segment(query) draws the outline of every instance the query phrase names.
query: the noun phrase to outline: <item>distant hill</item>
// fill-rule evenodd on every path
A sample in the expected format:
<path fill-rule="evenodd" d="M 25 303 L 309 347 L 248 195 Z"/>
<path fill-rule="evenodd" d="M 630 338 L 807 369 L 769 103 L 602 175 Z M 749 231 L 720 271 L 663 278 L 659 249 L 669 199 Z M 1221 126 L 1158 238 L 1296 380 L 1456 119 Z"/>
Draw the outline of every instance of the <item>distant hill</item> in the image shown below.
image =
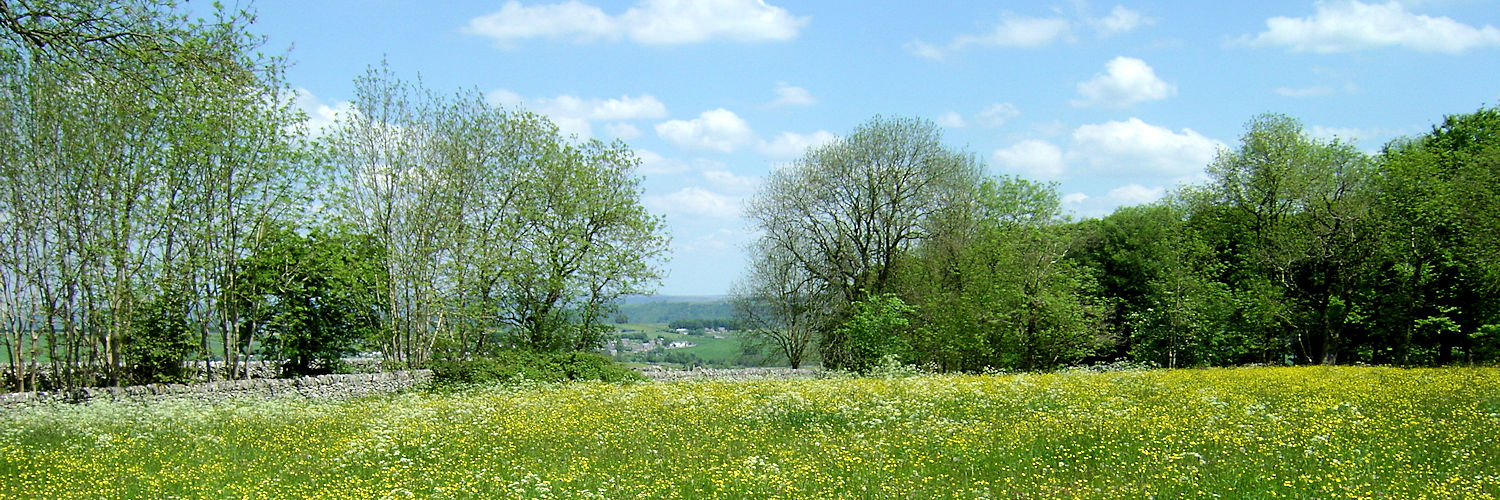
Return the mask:
<path fill-rule="evenodd" d="M 706 320 L 730 318 L 734 315 L 732 307 L 724 296 L 695 297 L 642 297 L 636 296 L 621 301 L 620 311 L 630 323 L 669 323 L 675 320 Z"/>
<path fill-rule="evenodd" d="M 619 299 L 619 303 L 623 305 L 648 303 L 669 302 L 702 303 L 722 302 L 727 301 L 727 296 L 723 295 L 710 295 L 694 296 L 682 295 L 678 296 L 668 295 L 627 295 Z"/>

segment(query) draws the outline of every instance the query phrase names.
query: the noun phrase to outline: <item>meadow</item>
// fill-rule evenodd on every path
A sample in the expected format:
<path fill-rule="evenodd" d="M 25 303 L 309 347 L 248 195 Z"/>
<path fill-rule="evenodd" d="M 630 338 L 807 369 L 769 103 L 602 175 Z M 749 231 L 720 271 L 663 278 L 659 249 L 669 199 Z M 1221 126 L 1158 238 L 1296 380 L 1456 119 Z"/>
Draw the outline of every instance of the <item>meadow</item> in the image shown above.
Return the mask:
<path fill-rule="evenodd" d="M 1500 368 L 1405 369 L 1360 367 L 1299 367 L 997 375 L 963 375 L 771 381 L 707 381 L 619 385 L 591 383 L 417 392 L 343 401 L 320 401 L 291 398 L 204 403 L 177 401 L 148 406 L 114 403 L 13 410 L 0 415 L 0 498 L 1148 498 L 1495 498 L 1500 495 Z"/>

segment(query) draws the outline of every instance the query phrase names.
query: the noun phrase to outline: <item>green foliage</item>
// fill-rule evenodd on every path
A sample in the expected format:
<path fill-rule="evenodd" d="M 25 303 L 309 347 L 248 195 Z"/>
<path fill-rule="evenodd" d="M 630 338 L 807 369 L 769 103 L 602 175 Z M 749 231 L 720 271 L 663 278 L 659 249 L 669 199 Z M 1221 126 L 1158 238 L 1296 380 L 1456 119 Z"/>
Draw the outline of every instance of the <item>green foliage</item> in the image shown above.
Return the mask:
<path fill-rule="evenodd" d="M 284 360 L 283 371 L 287 376 L 331 372 L 339 366 L 342 356 L 350 354 L 366 339 L 373 338 L 378 331 L 380 316 L 379 274 L 383 268 L 380 249 L 359 235 L 336 235 L 313 230 L 304 236 L 291 229 L 276 229 L 263 239 L 264 245 L 245 260 L 235 280 L 236 288 L 231 292 L 242 312 L 243 328 L 264 339 L 263 347 L 268 357 Z"/>
<path fill-rule="evenodd" d="M 122 352 L 127 378 L 131 383 L 140 384 L 178 383 L 186 381 L 186 371 L 183 364 L 195 348 L 187 317 L 187 298 L 180 294 L 163 293 L 137 312 L 130 334 L 126 337 Z"/>
<path fill-rule="evenodd" d="M 912 361 L 945 369 L 976 372 L 991 369 L 1043 369 L 1068 364 L 1094 354 L 1104 340 L 1103 309 L 1096 298 L 1094 278 L 1069 256 L 1079 237 L 1060 224 L 1059 207 L 1054 186 L 1005 177 L 984 181 L 975 195 L 971 211 L 948 214 L 945 223 L 949 230 L 924 242 L 906 264 L 902 280 L 903 294 L 918 305 L 919 319 L 909 356 Z"/>
<path fill-rule="evenodd" d="M 445 96 L 398 77 L 384 65 L 355 80 L 354 108 L 322 140 L 331 168 L 327 200 L 339 223 L 371 237 L 386 257 L 380 287 L 386 290 L 383 352 L 414 366 L 436 354 L 484 352 L 498 345 L 559 352 L 599 347 L 619 297 L 650 292 L 660 276 L 659 264 L 667 249 L 664 222 L 641 205 L 641 178 L 634 173 L 640 161 L 626 144 L 566 137 L 544 116 L 522 110 L 507 110 L 491 105 L 475 90 Z"/>
<path fill-rule="evenodd" d="M 899 355 L 908 350 L 907 338 L 911 317 L 916 310 L 894 294 L 870 294 L 866 299 L 854 302 L 851 317 L 833 331 L 829 339 L 822 346 L 825 367 L 850 370 L 859 373 L 866 373 L 878 366 L 885 357 Z"/>
<path fill-rule="evenodd" d="M 645 380 L 640 373 L 615 363 L 607 357 L 599 354 L 580 352 L 540 352 L 524 350 L 503 350 L 490 357 L 462 360 L 443 360 L 431 362 L 431 368 L 434 373 L 434 382 L 440 385 L 456 385 L 514 383 L 525 381 L 545 382 L 583 381 L 628 382 Z"/>
<path fill-rule="evenodd" d="M 737 330 L 739 326 L 736 320 L 729 318 L 711 318 L 709 319 L 677 319 L 673 320 L 668 323 L 668 328 L 675 330 L 679 329 L 698 330 L 723 328 L 729 330 Z"/>

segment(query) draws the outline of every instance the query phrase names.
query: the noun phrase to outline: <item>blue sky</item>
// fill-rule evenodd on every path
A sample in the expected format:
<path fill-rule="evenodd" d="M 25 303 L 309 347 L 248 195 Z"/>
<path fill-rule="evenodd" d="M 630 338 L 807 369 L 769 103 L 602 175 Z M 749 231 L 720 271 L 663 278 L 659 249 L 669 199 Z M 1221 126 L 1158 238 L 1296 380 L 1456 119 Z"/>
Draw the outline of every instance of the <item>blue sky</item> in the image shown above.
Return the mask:
<path fill-rule="evenodd" d="M 437 90 L 478 89 L 494 102 L 548 114 L 567 132 L 583 137 L 625 140 L 643 160 L 644 204 L 666 218 L 674 243 L 663 295 L 723 294 L 743 270 L 752 233 L 739 211 L 768 171 L 795 159 L 803 149 L 849 131 L 876 114 L 925 117 L 943 126 L 947 143 L 982 158 L 991 172 L 1057 182 L 1067 208 L 1076 218 L 1106 215 L 1117 206 L 1152 201 L 1183 182 L 1197 182 L 1218 148 L 1234 145 L 1248 119 L 1262 112 L 1281 112 L 1300 119 L 1315 136 L 1357 141 L 1360 148 L 1372 152 L 1393 137 L 1423 133 L 1446 114 L 1470 112 L 1500 100 L 1500 5 L 1482 0 L 1201 2 L 1197 1 L 1034 2 L 708 0 L 420 2 L 389 0 L 255 2 L 259 17 L 252 30 L 268 37 L 267 52 L 287 52 L 294 65 L 287 75 L 316 126 L 347 107 L 354 78 L 384 58 L 397 73 Z"/>

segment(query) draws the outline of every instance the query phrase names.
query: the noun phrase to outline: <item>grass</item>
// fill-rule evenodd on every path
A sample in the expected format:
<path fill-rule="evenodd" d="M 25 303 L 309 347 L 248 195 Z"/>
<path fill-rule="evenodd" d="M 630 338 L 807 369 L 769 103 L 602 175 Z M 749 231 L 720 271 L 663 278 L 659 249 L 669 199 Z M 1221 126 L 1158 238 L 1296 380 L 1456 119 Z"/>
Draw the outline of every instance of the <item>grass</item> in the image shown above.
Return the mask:
<path fill-rule="evenodd" d="M 677 333 L 668 329 L 666 324 L 617 324 L 616 335 L 610 338 L 610 343 L 620 335 L 620 331 L 626 329 L 634 330 L 633 334 L 645 333 L 649 338 L 663 337 L 668 341 L 683 341 L 695 344 L 696 346 L 672 350 L 695 355 L 707 363 L 715 363 L 733 365 L 739 360 L 741 353 L 741 345 L 738 337 L 739 332 L 723 332 L 711 334 L 700 334 L 690 335 Z M 725 338 L 714 338 L 716 334 Z"/>
<path fill-rule="evenodd" d="M 1107 498 L 1188 497 L 1275 498 L 1497 498 L 1500 488 L 1500 368 L 1421 369 L 1310 367 L 894 378 L 610 384 L 588 383 L 444 393 L 412 393 L 339 402 L 286 399 L 209 404 L 174 402 L 152 406 L 113 404 L 32 409 L 0 416 L 0 498 L 197 498 Z"/>

